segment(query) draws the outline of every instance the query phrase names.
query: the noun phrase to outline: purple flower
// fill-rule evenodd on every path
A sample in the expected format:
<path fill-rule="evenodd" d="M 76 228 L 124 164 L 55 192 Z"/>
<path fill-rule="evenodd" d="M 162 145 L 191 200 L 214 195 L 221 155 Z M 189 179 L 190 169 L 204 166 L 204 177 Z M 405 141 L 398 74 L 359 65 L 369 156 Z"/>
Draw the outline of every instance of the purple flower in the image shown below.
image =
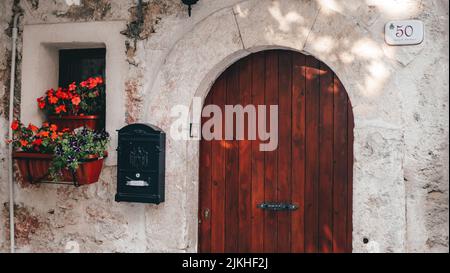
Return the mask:
<path fill-rule="evenodd" d="M 73 138 L 71 138 L 70 141 L 70 145 L 71 147 L 79 145 L 78 144 L 78 143 L 77 139 Z"/>
<path fill-rule="evenodd" d="M 83 128 L 80 134 L 83 136 L 87 136 L 87 135 L 89 131 L 86 127 L 83 127 Z"/>
<path fill-rule="evenodd" d="M 101 134 L 101 135 L 103 139 L 107 139 L 109 137 L 109 133 L 105 131 L 104 130 Z"/>
<path fill-rule="evenodd" d="M 94 133 L 94 141 L 106 140 L 109 136 L 109 132 L 108 134 L 107 132 L 103 130 L 104 131 Z"/>
<path fill-rule="evenodd" d="M 55 154 L 58 156 L 62 156 L 63 152 L 62 147 L 61 145 L 58 145 L 55 150 Z"/>
<path fill-rule="evenodd" d="M 73 151 L 77 153 L 79 153 L 81 151 L 81 147 L 76 145 L 74 146 L 72 146 Z"/>
<path fill-rule="evenodd" d="M 67 162 L 70 163 L 74 162 L 75 161 L 75 157 L 71 155 L 70 154 L 67 158 Z"/>

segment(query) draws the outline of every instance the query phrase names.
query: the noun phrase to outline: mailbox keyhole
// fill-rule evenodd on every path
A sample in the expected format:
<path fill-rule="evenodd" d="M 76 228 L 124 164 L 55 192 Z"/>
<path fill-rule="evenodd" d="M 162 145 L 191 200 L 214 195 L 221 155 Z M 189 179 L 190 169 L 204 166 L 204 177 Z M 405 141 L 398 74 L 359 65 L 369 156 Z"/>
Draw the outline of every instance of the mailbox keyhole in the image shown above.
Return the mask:
<path fill-rule="evenodd" d="M 140 178 L 140 173 L 136 173 L 136 178 Z"/>

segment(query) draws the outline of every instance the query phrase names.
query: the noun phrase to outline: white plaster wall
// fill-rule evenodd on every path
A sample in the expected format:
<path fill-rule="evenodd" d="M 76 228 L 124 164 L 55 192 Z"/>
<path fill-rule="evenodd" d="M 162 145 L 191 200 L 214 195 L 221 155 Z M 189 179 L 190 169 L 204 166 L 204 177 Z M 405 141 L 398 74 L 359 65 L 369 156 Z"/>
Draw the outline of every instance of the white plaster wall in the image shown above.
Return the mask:
<path fill-rule="evenodd" d="M 152 122 L 169 132 L 172 119 L 169 114 L 171 107 L 177 104 L 190 105 L 193 96 L 205 97 L 216 77 L 232 63 L 251 52 L 274 48 L 286 48 L 313 55 L 330 66 L 341 79 L 351 99 L 355 118 L 354 215 L 353 250 L 359 252 L 448 251 L 448 2 L 441 0 L 428 1 L 412 0 L 383 1 L 261 0 L 201 0 L 193 8 L 193 16 L 189 18 L 184 8 L 175 8 L 173 13 L 163 15 L 148 39 L 137 42 L 133 57 L 118 52 L 116 57 L 128 61 L 112 69 L 122 69 L 126 83 L 116 91 L 132 101 L 125 109 L 140 121 Z M 18 183 L 15 190 L 20 232 L 18 251 L 45 251 L 64 252 L 67 241 L 79 242 L 81 251 L 96 252 L 196 252 L 197 239 L 198 171 L 198 141 L 176 141 L 168 137 L 167 144 L 166 202 L 158 206 L 153 205 L 114 203 L 116 168 L 110 167 L 103 169 L 100 183 L 78 189 L 49 185 L 31 187 Z M 426 34 L 424 43 L 416 46 L 392 47 L 385 44 L 383 38 L 384 23 L 389 20 L 415 18 L 424 21 Z M 28 24 L 57 24 L 85 20 L 56 16 L 51 11 L 68 12 L 66 7 L 41 0 L 39 8 L 33 12 L 28 1 L 22 2 L 26 10 L 24 21 Z M 134 1 L 114 1 L 104 20 L 127 19 L 128 9 Z M 0 201 L 7 202 L 6 161 L 1 160 Z M 0 243 L 1 251 L 7 251 L 5 221 L 7 214 L 3 210 Z M 11 13 L 4 13 L 0 23 L 5 29 Z M 6 133 L 7 123 L 2 114 L 0 133 Z M 0 45 L 7 48 L 9 39 L 2 36 Z M 12 1 L 1 3 L 10 11 Z M 4 146 L 0 146 L 2 160 L 6 155 Z M 369 244 L 362 244 L 363 237 L 369 238 Z M 0 92 L 5 80 L 0 77 Z"/>

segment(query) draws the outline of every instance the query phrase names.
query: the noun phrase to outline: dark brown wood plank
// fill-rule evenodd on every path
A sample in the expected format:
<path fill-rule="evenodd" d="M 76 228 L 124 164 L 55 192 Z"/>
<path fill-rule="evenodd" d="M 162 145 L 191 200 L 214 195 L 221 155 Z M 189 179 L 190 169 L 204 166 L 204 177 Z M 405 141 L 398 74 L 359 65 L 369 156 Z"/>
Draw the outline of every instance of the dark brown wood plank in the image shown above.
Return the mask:
<path fill-rule="evenodd" d="M 252 192 L 251 196 L 252 200 L 251 208 L 252 214 L 252 235 L 251 252 L 261 252 L 264 248 L 264 211 L 256 207 L 256 206 L 264 201 L 264 171 L 265 167 L 264 160 L 264 152 L 260 150 L 260 144 L 261 142 L 257 135 L 257 140 L 252 141 Z M 252 103 L 256 106 L 265 104 L 264 90 L 265 88 L 265 53 L 263 52 L 252 55 Z M 258 121 L 258 114 L 257 117 L 257 122 Z"/>
<path fill-rule="evenodd" d="M 332 214 L 333 208 L 333 126 L 334 90 L 333 73 L 325 64 L 321 63 L 320 68 L 320 123 L 319 142 L 320 152 L 319 197 L 319 232 L 318 236 L 319 240 L 319 252 L 327 253 L 332 252 L 333 234 L 333 216 Z"/>
<path fill-rule="evenodd" d="M 248 133 L 250 116 L 244 115 L 244 140 L 239 141 L 238 146 L 239 144 L 239 233 L 238 252 L 245 253 L 250 251 L 252 234 L 251 231 L 251 204 L 252 160 L 252 148 Z M 250 58 L 246 58 L 241 62 L 239 77 L 240 103 L 243 107 L 245 107 L 252 104 L 252 63 Z"/>
<path fill-rule="evenodd" d="M 278 90 L 279 98 L 278 132 L 278 179 L 277 196 L 278 202 L 287 203 L 291 203 L 291 124 L 292 120 L 291 113 L 292 97 L 291 99 L 292 89 L 292 54 L 288 51 L 280 51 L 278 68 L 279 72 L 279 92 Z M 290 252 L 291 232 L 291 211 L 279 211 L 277 214 L 277 252 L 285 253 Z"/>
<path fill-rule="evenodd" d="M 278 53 L 275 51 L 268 51 L 266 54 L 266 64 L 265 87 L 265 99 L 267 110 L 266 114 L 267 128 L 270 128 L 270 105 L 278 105 Z M 265 152 L 265 196 L 264 200 L 267 202 L 276 202 L 277 198 L 277 184 L 278 180 L 277 169 L 278 169 L 277 162 L 277 150 Z M 264 252 L 275 252 L 277 248 L 277 212 L 264 210 Z"/>
<path fill-rule="evenodd" d="M 206 253 L 211 252 L 211 218 L 206 216 L 211 214 L 212 178 L 211 172 L 212 148 L 211 141 L 202 140 L 200 142 L 200 159 L 199 182 L 200 183 L 199 190 L 199 237 L 201 238 L 199 241 L 199 252 Z M 205 99 L 204 106 L 211 104 L 211 99 L 217 85 L 212 88 L 210 95 Z M 202 117 L 202 125 L 208 119 Z"/>
<path fill-rule="evenodd" d="M 334 82 L 335 97 L 334 102 L 334 144 L 334 163 L 335 161 L 334 170 L 333 201 L 334 212 L 333 210 L 333 252 L 345 252 L 347 247 L 346 243 L 347 239 L 347 197 L 348 167 L 347 163 L 348 159 L 347 132 L 348 134 L 347 123 L 348 114 L 347 103 L 347 95 L 340 82 L 336 76 Z"/>
<path fill-rule="evenodd" d="M 226 140 L 226 162 L 225 166 L 226 174 L 225 172 L 226 182 L 226 193 L 225 198 L 226 202 L 225 241 L 225 252 L 238 252 L 239 224 L 239 146 L 238 142 L 235 138 L 236 137 L 235 126 L 234 127 L 234 140 Z M 239 88 L 239 77 L 241 62 L 241 60 L 231 66 L 229 70 L 230 74 L 227 80 L 227 97 L 226 99 L 227 105 L 234 105 L 239 104 L 240 91 Z M 233 120 L 233 124 L 236 125 L 236 118 L 234 115 Z"/>
<path fill-rule="evenodd" d="M 305 192 L 305 252 L 318 252 L 318 193 L 319 171 L 319 97 L 320 83 L 319 62 L 311 56 L 307 56 L 306 59 L 306 169 Z"/>
<path fill-rule="evenodd" d="M 305 98 L 305 75 L 306 71 L 305 66 L 305 56 L 300 54 L 294 54 L 293 59 L 292 97 L 292 171 L 292 203 L 298 205 L 298 209 L 292 212 L 291 217 L 291 234 L 292 239 L 291 246 L 291 251 L 297 253 L 304 252 L 304 229 L 305 231 L 304 224 L 304 202 L 305 198 L 304 194 L 305 180 Z"/>
<path fill-rule="evenodd" d="M 225 141 L 221 140 L 211 140 L 212 158 L 212 169 L 211 173 L 212 177 L 212 188 L 211 226 L 211 252 L 216 253 L 225 252 L 225 219 L 226 215 L 225 208 L 225 186 L 226 182 L 225 177 L 225 147 L 224 145 Z M 225 72 L 219 78 L 214 85 L 212 96 L 212 103 L 221 107 L 223 112 L 226 99 L 226 83 L 229 73 Z"/>
<path fill-rule="evenodd" d="M 348 112 L 347 117 L 347 131 L 348 129 L 347 137 L 348 155 L 347 153 L 348 159 L 347 161 L 348 167 L 347 175 L 348 173 L 347 188 L 348 192 L 347 197 L 347 233 L 346 252 L 351 253 L 352 251 L 352 238 L 353 226 L 352 221 L 353 217 L 353 171 L 354 153 L 353 149 L 354 141 L 354 119 L 353 112 L 350 100 L 348 98 L 347 103 Z"/>

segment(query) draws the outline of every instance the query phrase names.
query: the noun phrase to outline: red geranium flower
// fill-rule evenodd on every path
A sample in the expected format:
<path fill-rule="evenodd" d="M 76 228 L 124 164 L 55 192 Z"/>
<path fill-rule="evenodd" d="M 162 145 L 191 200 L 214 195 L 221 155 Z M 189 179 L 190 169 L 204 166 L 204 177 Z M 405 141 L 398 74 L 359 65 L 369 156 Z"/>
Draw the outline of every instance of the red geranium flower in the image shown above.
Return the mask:
<path fill-rule="evenodd" d="M 42 139 L 38 138 L 39 139 L 35 139 L 32 143 L 33 145 L 40 146 L 42 143 Z"/>
<path fill-rule="evenodd" d="M 45 98 L 41 97 L 37 99 L 38 105 L 38 106 L 40 109 L 44 109 L 46 104 L 44 99 Z"/>
<path fill-rule="evenodd" d="M 49 96 L 49 100 L 50 104 L 56 104 L 58 102 L 58 98 L 54 96 L 50 97 Z"/>
<path fill-rule="evenodd" d="M 61 99 L 67 99 L 69 96 L 67 92 L 65 92 L 62 88 L 58 88 L 57 92 L 56 93 L 56 97 L 60 98 Z"/>
<path fill-rule="evenodd" d="M 68 90 L 70 91 L 74 91 L 76 89 L 76 85 L 74 81 L 73 83 L 70 84 Z"/>
<path fill-rule="evenodd" d="M 101 85 L 102 83 L 103 85 L 103 78 L 99 76 L 100 77 L 96 77 L 97 84 Z"/>
<path fill-rule="evenodd" d="M 54 92 L 54 89 L 49 89 L 48 91 L 47 89 L 46 95 L 50 97 L 52 97 Z"/>
<path fill-rule="evenodd" d="M 58 115 L 59 114 L 62 112 L 66 112 L 66 108 L 65 105 L 61 105 L 57 107 L 56 106 L 55 111 Z"/>
<path fill-rule="evenodd" d="M 95 88 L 97 85 L 97 81 L 93 78 L 89 78 L 88 81 L 88 88 L 91 89 Z"/>
<path fill-rule="evenodd" d="M 32 131 L 32 132 L 36 132 L 40 129 L 34 125 L 30 123 L 28 126 L 28 129 Z"/>
<path fill-rule="evenodd" d="M 79 96 L 76 96 L 71 99 L 73 100 L 71 100 L 74 105 L 80 105 L 78 104 L 82 101 L 81 100 Z"/>
<path fill-rule="evenodd" d="M 38 135 L 41 137 L 48 137 L 50 133 L 47 131 L 41 131 L 41 133 L 40 131 Z"/>
<path fill-rule="evenodd" d="M 11 125 L 11 129 L 15 131 L 18 129 L 20 124 L 19 123 L 17 120 L 14 120 Z"/>

